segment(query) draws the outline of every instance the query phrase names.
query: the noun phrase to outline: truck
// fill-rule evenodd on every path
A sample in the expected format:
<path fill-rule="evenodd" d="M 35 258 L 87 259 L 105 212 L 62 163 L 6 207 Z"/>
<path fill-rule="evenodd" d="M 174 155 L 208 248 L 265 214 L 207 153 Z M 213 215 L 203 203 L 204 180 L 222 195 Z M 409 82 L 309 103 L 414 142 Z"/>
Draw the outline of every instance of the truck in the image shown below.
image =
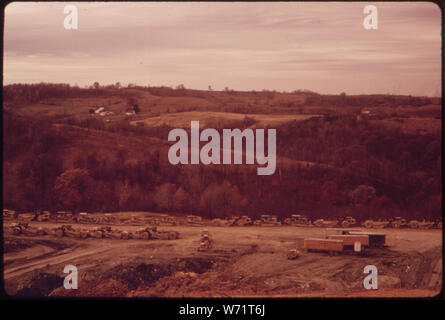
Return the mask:
<path fill-rule="evenodd" d="M 362 231 L 352 231 L 348 233 L 351 235 L 367 235 L 369 238 L 369 247 L 372 248 L 383 248 L 386 244 L 386 235 L 383 233 L 364 232 Z"/>
<path fill-rule="evenodd" d="M 188 215 L 187 218 L 187 223 L 188 225 L 197 226 L 202 226 L 203 224 L 202 218 L 199 216 L 192 215 Z"/>
<path fill-rule="evenodd" d="M 343 241 L 343 244 L 345 248 L 349 248 L 354 247 L 354 246 L 356 242 L 360 242 L 361 246 L 365 247 L 369 247 L 370 244 L 369 239 L 369 235 L 365 234 L 354 235 L 348 234 L 344 234 L 346 235 L 331 235 L 327 237 L 328 239 L 341 240 Z"/>
<path fill-rule="evenodd" d="M 330 228 L 326 228 L 326 238 L 333 236 L 360 236 L 365 237 L 363 242 L 366 243 L 366 236 L 368 239 L 368 245 L 364 245 L 373 248 L 383 248 L 386 244 L 386 235 L 383 233 L 368 232 L 357 229 L 352 229 Z"/>
<path fill-rule="evenodd" d="M 334 255 L 340 253 L 344 250 L 343 240 L 330 239 L 314 238 L 305 238 L 304 241 L 304 249 L 308 252 L 315 251 L 324 252 L 328 252 L 330 256 L 331 255 Z"/>

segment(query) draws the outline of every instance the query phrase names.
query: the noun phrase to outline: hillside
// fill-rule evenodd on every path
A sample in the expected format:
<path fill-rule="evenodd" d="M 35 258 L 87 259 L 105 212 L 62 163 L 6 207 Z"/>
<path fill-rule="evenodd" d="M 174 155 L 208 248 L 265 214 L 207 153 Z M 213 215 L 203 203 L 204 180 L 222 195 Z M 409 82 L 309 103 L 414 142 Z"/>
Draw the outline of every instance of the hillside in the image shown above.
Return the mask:
<path fill-rule="evenodd" d="M 3 87 L 4 101 L 3 110 L 4 138 L 3 195 L 5 207 L 18 210 L 131 211 L 135 210 L 199 214 L 210 218 L 244 214 L 256 217 L 263 213 L 272 213 L 284 217 L 297 212 L 313 217 L 329 218 L 339 215 L 353 215 L 359 219 L 401 216 L 432 219 L 441 216 L 441 98 L 383 95 L 323 95 L 306 91 L 284 93 L 269 91 L 253 92 L 191 90 L 183 88 L 151 87 L 116 88 L 112 86 L 83 89 L 54 84 L 32 85 L 11 85 Z M 191 120 L 199 120 L 202 128 L 277 128 L 277 170 L 273 176 L 256 176 L 256 166 L 243 165 L 173 166 L 167 160 L 168 147 L 172 144 L 166 139 L 171 128 L 189 128 Z"/>

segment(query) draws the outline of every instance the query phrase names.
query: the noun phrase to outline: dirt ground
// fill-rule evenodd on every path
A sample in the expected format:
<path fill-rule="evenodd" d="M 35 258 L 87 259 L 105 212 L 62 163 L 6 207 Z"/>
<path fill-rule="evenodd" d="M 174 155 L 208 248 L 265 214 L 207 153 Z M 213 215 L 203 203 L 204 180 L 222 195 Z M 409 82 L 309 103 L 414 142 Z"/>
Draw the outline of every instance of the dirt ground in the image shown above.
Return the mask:
<path fill-rule="evenodd" d="M 50 236 L 33 237 L 4 234 L 4 286 L 8 294 L 18 296 L 70 296 L 93 297 L 410 297 L 430 297 L 439 294 L 442 286 L 442 230 L 376 229 L 370 231 L 386 233 L 387 248 L 368 250 L 361 256 L 351 252 L 333 256 L 324 253 L 304 252 L 295 260 L 288 260 L 286 254 L 292 248 L 302 249 L 304 237 L 325 237 L 325 228 L 284 226 L 276 227 L 260 227 L 168 226 L 157 229 L 178 231 L 180 235 L 178 240 L 131 240 L 58 238 Z M 67 290 L 63 287 L 64 269 L 65 265 L 75 265 L 79 273 L 78 290 Z M 363 288 L 364 273 L 363 268 L 367 265 L 375 265 L 378 269 L 378 290 L 367 290 Z M 208 229 L 214 242 L 213 248 L 205 252 L 197 252 L 202 229 Z M 112 226 L 117 229 L 132 231 L 142 228 L 137 226 Z M 32 222 L 31 225 L 51 227 L 60 224 L 45 222 Z M 97 225 L 73 224 L 75 228 L 95 227 Z M 6 227 L 11 222 L 5 221 Z"/>

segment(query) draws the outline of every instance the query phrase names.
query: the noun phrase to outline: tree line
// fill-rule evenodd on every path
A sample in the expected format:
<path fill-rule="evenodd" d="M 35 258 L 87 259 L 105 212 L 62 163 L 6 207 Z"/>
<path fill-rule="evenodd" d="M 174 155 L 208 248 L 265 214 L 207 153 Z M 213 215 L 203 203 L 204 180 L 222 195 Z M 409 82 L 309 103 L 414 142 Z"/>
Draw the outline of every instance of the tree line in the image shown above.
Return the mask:
<path fill-rule="evenodd" d="M 257 176 L 255 167 L 244 165 L 218 166 L 172 166 L 166 159 L 166 153 L 154 145 L 140 158 L 129 157 L 127 149 L 113 149 L 104 157 L 93 150 L 74 159 L 67 159 L 63 155 L 66 149 L 82 142 L 76 134 L 51 122 L 17 116 L 13 113 L 4 112 L 3 140 L 4 168 L 4 207 L 23 211 L 46 210 L 70 210 L 74 212 L 151 211 L 175 213 L 193 213 L 209 218 L 245 215 L 256 217 L 263 213 L 274 214 L 283 218 L 292 213 L 301 213 L 313 218 L 330 218 L 339 215 L 353 215 L 359 219 L 398 216 L 434 219 L 441 216 L 442 191 L 441 180 L 441 138 L 439 134 L 413 135 L 405 134 L 398 129 L 381 126 L 365 121 L 358 121 L 353 115 L 311 119 L 286 123 L 277 128 L 277 170 L 273 176 Z M 140 128 L 123 124 L 113 126 L 98 126 L 95 130 L 108 131 L 117 135 L 167 137 L 168 129 Z M 76 124 L 86 126 L 92 125 L 87 121 Z"/>

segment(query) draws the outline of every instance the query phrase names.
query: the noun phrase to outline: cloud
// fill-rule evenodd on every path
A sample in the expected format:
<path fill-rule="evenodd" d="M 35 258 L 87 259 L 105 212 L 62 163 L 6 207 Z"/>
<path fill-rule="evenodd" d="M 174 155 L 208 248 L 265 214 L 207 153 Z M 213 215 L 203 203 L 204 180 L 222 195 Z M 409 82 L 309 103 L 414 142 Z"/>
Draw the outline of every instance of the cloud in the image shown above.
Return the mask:
<path fill-rule="evenodd" d="M 379 13 L 379 29 L 370 31 L 362 28 L 364 3 L 286 3 L 169 3 L 75 3 L 79 9 L 79 29 L 67 31 L 63 27 L 63 3 L 11 3 L 5 10 L 4 83 L 50 81 L 89 84 L 93 81 L 149 84 L 156 85 L 175 85 L 182 82 L 188 87 L 205 89 L 209 85 L 221 89 L 227 86 L 242 90 L 263 89 L 291 90 L 302 88 L 329 93 L 361 93 L 388 92 L 388 88 L 398 88 L 399 93 L 426 95 L 425 87 L 440 87 L 441 41 L 441 11 L 435 4 L 416 2 L 392 3 L 376 3 Z M 357 78 L 367 79 L 357 83 Z"/>

